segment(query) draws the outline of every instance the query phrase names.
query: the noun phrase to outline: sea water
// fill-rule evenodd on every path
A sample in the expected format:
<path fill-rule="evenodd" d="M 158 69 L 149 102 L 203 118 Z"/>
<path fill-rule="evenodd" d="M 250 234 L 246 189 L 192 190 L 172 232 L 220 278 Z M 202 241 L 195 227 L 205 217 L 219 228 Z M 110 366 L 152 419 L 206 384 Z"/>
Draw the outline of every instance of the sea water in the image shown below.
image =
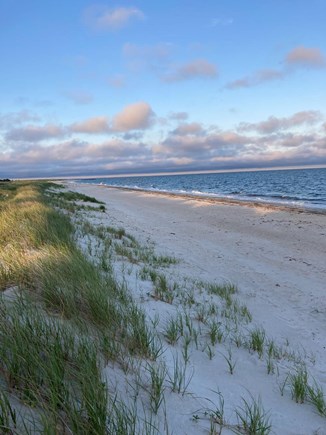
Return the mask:
<path fill-rule="evenodd" d="M 288 206 L 293 206 L 318 209 L 326 211 L 326 168 L 319 169 L 303 169 L 258 171 L 213 173 L 170 175 L 120 177 L 108 178 L 98 178 L 78 180 L 78 182 L 99 184 L 111 186 L 162 192 L 167 192 L 191 195 L 229 199 L 244 201 L 250 201 Z"/>

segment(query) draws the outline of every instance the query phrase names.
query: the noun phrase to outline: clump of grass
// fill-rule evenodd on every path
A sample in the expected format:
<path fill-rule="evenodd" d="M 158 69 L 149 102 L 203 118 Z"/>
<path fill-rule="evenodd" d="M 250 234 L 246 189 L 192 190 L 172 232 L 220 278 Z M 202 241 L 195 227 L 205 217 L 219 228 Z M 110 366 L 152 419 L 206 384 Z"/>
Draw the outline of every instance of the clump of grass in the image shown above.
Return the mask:
<path fill-rule="evenodd" d="M 186 362 L 180 360 L 177 355 L 174 359 L 174 363 L 172 373 L 167 373 L 168 381 L 171 386 L 172 391 L 184 395 L 188 388 L 193 376 L 193 372 L 189 374 L 187 372 L 188 368 Z"/>
<path fill-rule="evenodd" d="M 233 295 L 238 292 L 237 291 L 237 287 L 234 285 L 230 283 L 227 283 L 223 284 L 208 284 L 207 289 L 210 294 L 213 294 L 218 296 L 228 302 L 231 300 L 232 295 Z"/>
<path fill-rule="evenodd" d="M 13 433 L 17 428 L 17 415 L 16 411 L 12 406 L 8 397 L 8 394 L 1 390 L 0 391 L 0 429 L 1 433 L 5 434 L 9 434 Z"/>
<path fill-rule="evenodd" d="M 174 299 L 174 287 L 170 286 L 165 275 L 161 274 L 156 274 L 154 284 L 154 297 L 157 299 L 167 303 L 172 304 Z"/>
<path fill-rule="evenodd" d="M 164 392 L 165 390 L 164 383 L 167 372 L 166 366 L 163 363 L 158 365 L 148 365 L 147 369 L 150 375 L 150 393 L 149 391 L 150 399 L 150 405 L 152 410 L 156 415 L 161 405 L 164 400 Z"/>
<path fill-rule="evenodd" d="M 66 201 L 80 201 L 93 203 L 104 204 L 102 201 L 100 201 L 93 197 L 91 197 L 87 195 L 76 192 L 68 191 L 61 191 L 55 193 L 56 197 L 62 199 Z"/>
<path fill-rule="evenodd" d="M 321 386 L 317 384 L 316 380 L 313 385 L 308 385 L 307 392 L 308 399 L 311 404 L 314 405 L 317 411 L 321 416 L 326 417 L 326 402 L 323 390 Z"/>
<path fill-rule="evenodd" d="M 202 419 L 209 420 L 210 427 L 208 433 L 211 435 L 218 435 L 222 434 L 222 430 L 224 426 L 226 426 L 224 406 L 224 399 L 221 393 L 217 391 L 218 397 L 218 404 L 211 400 L 207 399 L 212 405 L 209 407 L 198 410 L 192 417 L 194 421 L 198 421 Z"/>
<path fill-rule="evenodd" d="M 234 360 L 231 348 L 229 348 L 228 351 L 227 355 L 222 354 L 222 355 L 226 361 L 228 366 L 229 372 L 232 376 L 234 373 L 234 372 L 237 361 Z"/>
<path fill-rule="evenodd" d="M 208 309 L 205 305 L 201 304 L 200 304 L 196 307 L 195 312 L 195 316 L 196 320 L 205 324 L 208 320 L 210 316 L 210 313 Z"/>
<path fill-rule="evenodd" d="M 266 413 L 262 405 L 260 397 L 257 401 L 251 396 L 250 402 L 242 397 L 243 406 L 236 409 L 236 413 L 238 421 L 237 433 L 241 434 L 244 433 L 252 435 L 256 434 L 259 435 L 266 435 L 270 433 L 272 427 L 268 413 Z"/>
<path fill-rule="evenodd" d="M 218 397 L 218 404 L 214 403 L 214 407 L 210 408 L 206 413 L 208 414 L 210 422 L 210 434 L 213 435 L 221 434 L 223 426 L 225 426 L 226 422 L 225 421 L 225 410 L 224 412 L 225 403 L 224 399 L 221 393 L 217 391 Z"/>
<path fill-rule="evenodd" d="M 266 334 L 264 329 L 256 327 L 256 328 L 251 331 L 250 332 L 250 339 L 249 346 L 252 350 L 257 352 L 260 358 L 262 357 L 264 351 L 264 347 L 265 339 Z"/>
<path fill-rule="evenodd" d="M 222 330 L 221 329 L 221 324 L 215 320 L 214 320 L 210 322 L 209 327 L 209 335 L 212 346 L 216 346 L 214 345 L 218 342 L 221 343 L 224 335 Z"/>
<path fill-rule="evenodd" d="M 174 345 L 183 334 L 183 324 L 182 317 L 179 313 L 175 318 L 172 317 L 169 319 L 165 328 L 165 336 L 167 340 L 170 344 Z"/>
<path fill-rule="evenodd" d="M 106 230 L 116 238 L 120 240 L 126 235 L 125 229 L 120 227 L 121 228 L 116 228 L 111 226 L 107 226 L 109 227 L 106 227 Z"/>
<path fill-rule="evenodd" d="M 289 378 L 289 382 L 291 390 L 292 398 L 298 403 L 304 403 L 305 400 L 307 396 L 308 390 L 308 374 L 306 369 L 304 366 L 300 366 L 295 372 L 295 373 L 290 374 Z"/>
<path fill-rule="evenodd" d="M 132 354 L 141 356 L 152 360 L 156 360 L 162 352 L 162 344 L 153 330 L 146 321 L 145 314 L 140 308 L 133 304 L 126 313 L 125 317 L 126 327 L 126 333 L 124 340 L 127 348 Z"/>
<path fill-rule="evenodd" d="M 137 255 L 137 259 L 138 257 L 139 261 L 149 265 L 156 268 L 161 267 L 168 267 L 179 262 L 177 261 L 179 260 L 174 257 L 167 255 L 159 255 L 154 252 L 153 248 L 149 247 L 144 247 L 138 246 Z"/>

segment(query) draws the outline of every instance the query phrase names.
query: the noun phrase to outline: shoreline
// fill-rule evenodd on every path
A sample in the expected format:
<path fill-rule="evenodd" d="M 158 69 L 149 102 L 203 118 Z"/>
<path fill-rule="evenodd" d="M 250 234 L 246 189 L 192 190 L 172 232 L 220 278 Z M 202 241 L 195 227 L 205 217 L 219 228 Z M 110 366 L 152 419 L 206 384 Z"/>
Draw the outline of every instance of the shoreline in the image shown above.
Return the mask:
<path fill-rule="evenodd" d="M 68 187 L 73 185 L 80 186 L 92 186 L 100 188 L 114 189 L 124 191 L 137 192 L 149 194 L 154 196 L 156 195 L 168 197 L 202 201 L 214 204 L 242 206 L 253 208 L 260 208 L 270 210 L 281 211 L 296 212 L 300 214 L 304 213 L 311 214 L 326 215 L 326 209 L 317 208 L 292 205 L 285 205 L 277 203 L 266 202 L 254 200 L 225 198 L 223 197 L 213 197 L 209 195 L 198 195 L 190 193 L 184 193 L 164 191 L 157 190 L 157 191 L 138 188 L 90 183 L 82 183 L 75 181 L 57 180 Z"/>

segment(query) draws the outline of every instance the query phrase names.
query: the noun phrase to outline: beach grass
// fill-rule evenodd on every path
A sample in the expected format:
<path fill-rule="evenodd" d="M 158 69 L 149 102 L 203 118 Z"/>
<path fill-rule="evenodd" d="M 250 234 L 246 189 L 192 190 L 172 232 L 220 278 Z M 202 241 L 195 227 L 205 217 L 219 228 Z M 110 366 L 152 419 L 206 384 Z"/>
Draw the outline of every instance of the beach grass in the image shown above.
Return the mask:
<path fill-rule="evenodd" d="M 3 430 L 8 426 L 10 431 L 19 424 L 16 415 L 18 411 L 11 407 L 13 393 L 28 409 L 31 425 L 51 431 L 58 430 L 63 432 L 107 434 L 109 404 L 108 391 L 102 370 L 109 340 L 111 345 L 110 357 L 117 360 L 122 347 L 124 353 L 155 359 L 160 351 L 160 345 L 146 321 L 144 313 L 133 302 L 126 288 L 119 284 L 112 274 L 103 275 L 95 264 L 89 261 L 74 242 L 74 230 L 70 218 L 53 207 L 62 202 L 81 200 L 96 203 L 95 199 L 78 195 L 66 195 L 59 191 L 54 202 L 45 183 L 13 183 L 1 187 L 0 223 L 1 238 L 0 269 L 0 287 L 1 291 L 0 310 L 1 321 L 0 368 L 5 387 L 2 391 L 1 426 Z M 116 416 L 120 415 L 115 404 Z"/>
<path fill-rule="evenodd" d="M 0 431 L 7 433 L 150 434 L 170 433 L 167 420 L 168 398 L 175 393 L 182 401 L 184 396 L 191 396 L 192 379 L 196 374 L 192 356 L 202 353 L 208 365 L 216 363 L 230 380 L 238 377 L 242 370 L 243 352 L 247 352 L 258 367 L 267 363 L 267 374 L 277 377 L 289 370 L 280 390 L 281 394 L 300 403 L 307 402 L 321 416 L 326 416 L 325 397 L 322 387 L 315 381 L 311 383 L 303 358 L 288 345 L 284 346 L 268 338 L 266 330 L 254 323 L 252 314 L 241 301 L 238 288 L 229 282 L 219 284 L 192 280 L 180 280 L 174 274 L 174 267 L 180 260 L 168 254 L 157 254 L 152 244 L 142 244 L 122 227 L 109 224 L 105 218 L 107 205 L 89 196 L 66 191 L 62 185 L 45 182 L 14 182 L 0 185 L 0 269 Z M 269 414 L 265 412 L 260 399 L 243 399 L 240 407 L 231 406 L 237 421 L 229 422 L 224 414 L 224 398 L 219 392 L 219 402 L 205 412 L 208 433 L 219 433 L 224 426 L 239 433 L 268 434 L 271 429 Z M 149 318 L 145 303 L 157 305 L 168 314 L 162 321 L 159 315 Z M 135 289 L 128 289 L 131 282 Z M 131 396 L 126 400 L 125 391 Z"/>

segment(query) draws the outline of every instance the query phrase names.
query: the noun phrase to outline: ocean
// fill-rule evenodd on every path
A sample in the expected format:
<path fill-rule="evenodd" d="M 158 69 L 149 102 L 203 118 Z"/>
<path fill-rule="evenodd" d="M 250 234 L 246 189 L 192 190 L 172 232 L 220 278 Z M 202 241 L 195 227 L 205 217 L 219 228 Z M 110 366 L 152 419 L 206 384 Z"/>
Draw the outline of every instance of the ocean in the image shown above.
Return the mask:
<path fill-rule="evenodd" d="M 326 168 L 320 169 L 302 169 L 237 172 L 172 175 L 145 176 L 81 179 L 76 181 L 83 183 L 97 184 L 141 190 L 185 194 L 195 196 L 237 200 L 242 201 L 252 201 L 270 204 L 313 209 L 326 210 Z"/>

